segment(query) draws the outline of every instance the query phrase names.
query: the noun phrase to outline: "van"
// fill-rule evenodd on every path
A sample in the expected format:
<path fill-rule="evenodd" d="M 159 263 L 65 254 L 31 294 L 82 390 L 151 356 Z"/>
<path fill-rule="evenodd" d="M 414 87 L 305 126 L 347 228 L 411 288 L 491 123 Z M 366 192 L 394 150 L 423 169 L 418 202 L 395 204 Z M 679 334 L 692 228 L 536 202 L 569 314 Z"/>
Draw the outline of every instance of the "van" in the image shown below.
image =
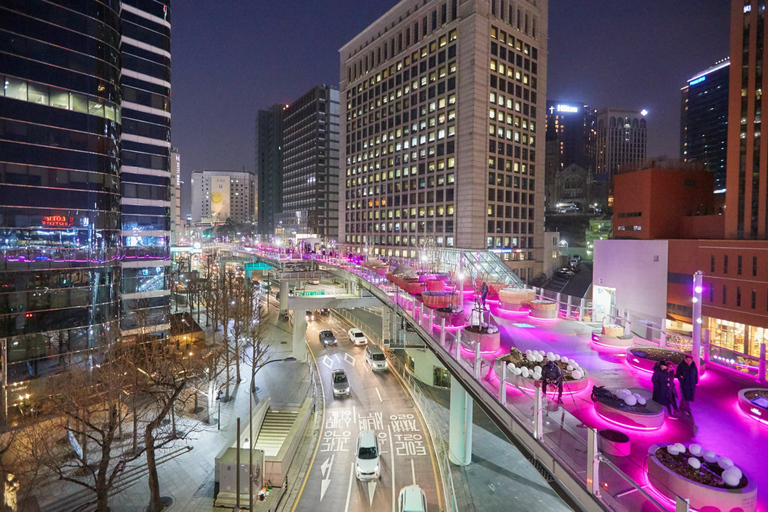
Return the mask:
<path fill-rule="evenodd" d="M 383 351 L 378 347 L 374 345 L 368 345 L 365 356 L 365 360 L 369 365 L 372 370 L 377 371 L 382 371 L 388 369 L 388 363 L 385 355 Z"/>
<path fill-rule="evenodd" d="M 380 453 L 377 436 L 374 430 L 361 430 L 358 436 L 355 452 L 356 456 L 355 473 L 358 480 L 367 481 L 378 479 L 380 476 Z"/>
<path fill-rule="evenodd" d="M 411 485 L 401 489 L 398 502 L 398 512 L 428 512 L 428 506 L 425 494 L 421 488 L 417 485 Z"/>

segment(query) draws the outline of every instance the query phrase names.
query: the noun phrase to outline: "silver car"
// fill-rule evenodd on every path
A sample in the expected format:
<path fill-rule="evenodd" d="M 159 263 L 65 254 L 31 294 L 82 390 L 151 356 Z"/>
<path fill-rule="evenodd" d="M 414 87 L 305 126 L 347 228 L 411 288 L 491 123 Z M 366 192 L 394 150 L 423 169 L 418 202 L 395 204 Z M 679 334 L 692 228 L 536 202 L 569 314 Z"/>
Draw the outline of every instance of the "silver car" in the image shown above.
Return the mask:
<path fill-rule="evenodd" d="M 331 330 L 322 330 L 318 334 L 320 342 L 325 346 L 333 345 L 337 345 L 337 340 L 335 336 Z"/>
<path fill-rule="evenodd" d="M 346 372 L 345 370 L 341 369 L 336 369 L 332 371 L 332 385 L 333 393 L 334 397 L 349 396 L 350 394 L 350 387 Z"/>

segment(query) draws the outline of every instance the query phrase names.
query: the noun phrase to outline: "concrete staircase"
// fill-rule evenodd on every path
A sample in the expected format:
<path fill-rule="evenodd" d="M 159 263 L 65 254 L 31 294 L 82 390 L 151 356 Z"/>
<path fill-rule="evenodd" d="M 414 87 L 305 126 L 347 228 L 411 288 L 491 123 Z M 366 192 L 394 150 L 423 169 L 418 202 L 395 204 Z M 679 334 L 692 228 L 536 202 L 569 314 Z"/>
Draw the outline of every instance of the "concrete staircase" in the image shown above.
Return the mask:
<path fill-rule="evenodd" d="M 254 447 L 259 450 L 263 450 L 266 457 L 272 457 L 277 456 L 280 449 L 283 445 L 295 422 L 299 413 L 298 409 L 278 409 L 270 408 L 267 412 L 265 416 Z"/>

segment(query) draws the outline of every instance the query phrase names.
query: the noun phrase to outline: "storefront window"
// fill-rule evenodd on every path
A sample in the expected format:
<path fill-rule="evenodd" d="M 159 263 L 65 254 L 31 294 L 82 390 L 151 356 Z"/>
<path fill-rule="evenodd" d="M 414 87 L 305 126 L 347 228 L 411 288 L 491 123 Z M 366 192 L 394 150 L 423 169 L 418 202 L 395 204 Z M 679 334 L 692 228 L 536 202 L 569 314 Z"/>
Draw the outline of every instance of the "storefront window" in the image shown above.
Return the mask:
<path fill-rule="evenodd" d="M 757 370 L 761 345 L 767 341 L 768 329 L 732 322 L 710 318 L 707 323 L 710 333 L 710 357 L 717 362 L 731 366 L 743 371 L 753 372 Z M 743 355 L 753 356 L 749 358 Z"/>

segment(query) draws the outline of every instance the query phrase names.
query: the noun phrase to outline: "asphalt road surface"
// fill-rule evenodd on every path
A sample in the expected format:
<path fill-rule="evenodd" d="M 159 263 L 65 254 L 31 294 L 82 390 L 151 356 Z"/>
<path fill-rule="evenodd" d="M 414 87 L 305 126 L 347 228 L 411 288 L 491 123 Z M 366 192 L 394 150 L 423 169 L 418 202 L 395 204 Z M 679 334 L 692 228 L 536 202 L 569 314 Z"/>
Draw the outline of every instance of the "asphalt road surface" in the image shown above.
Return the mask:
<path fill-rule="evenodd" d="M 365 346 L 354 347 L 347 335 L 349 325 L 327 316 L 319 316 L 308 325 L 307 338 L 309 346 L 316 359 L 322 381 L 325 400 L 324 423 L 319 445 L 309 476 L 294 511 L 397 511 L 397 498 L 402 487 L 416 483 L 425 491 L 431 512 L 439 512 L 442 507 L 442 497 L 438 491 L 439 475 L 428 436 L 411 398 L 407 395 L 396 377 L 388 371 L 374 373 L 365 361 Z M 372 482 L 359 482 L 354 475 L 355 449 L 358 434 L 361 429 L 371 429 L 376 432 L 380 443 L 380 480 Z M 331 371 L 339 368 L 346 369 L 352 394 L 343 398 L 334 398 L 331 387 Z M 318 331 L 331 328 L 339 342 L 337 346 L 323 347 L 318 338 Z"/>

